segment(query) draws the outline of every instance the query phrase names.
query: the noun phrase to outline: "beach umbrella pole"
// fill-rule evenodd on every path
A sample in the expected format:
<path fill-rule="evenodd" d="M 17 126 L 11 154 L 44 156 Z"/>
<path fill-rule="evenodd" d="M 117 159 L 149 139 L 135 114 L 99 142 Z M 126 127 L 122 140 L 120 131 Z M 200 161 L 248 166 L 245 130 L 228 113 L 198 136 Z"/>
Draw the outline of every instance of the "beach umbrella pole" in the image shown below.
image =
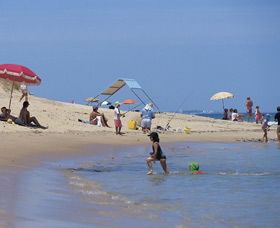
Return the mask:
<path fill-rule="evenodd" d="M 224 109 L 224 100 L 222 99 L 223 111 Z"/>
<path fill-rule="evenodd" d="M 10 97 L 9 106 L 9 110 L 11 106 L 12 95 L 14 87 L 14 83 L 13 81 L 12 85 Z"/>

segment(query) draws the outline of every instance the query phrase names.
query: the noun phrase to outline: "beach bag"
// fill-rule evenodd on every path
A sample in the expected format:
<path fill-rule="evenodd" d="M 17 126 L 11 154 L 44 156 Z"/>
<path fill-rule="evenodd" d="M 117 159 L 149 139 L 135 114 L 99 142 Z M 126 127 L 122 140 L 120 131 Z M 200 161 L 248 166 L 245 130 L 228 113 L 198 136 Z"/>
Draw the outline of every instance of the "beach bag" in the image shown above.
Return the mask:
<path fill-rule="evenodd" d="M 130 120 L 128 123 L 128 129 L 132 130 L 136 130 L 136 121 L 134 120 Z"/>

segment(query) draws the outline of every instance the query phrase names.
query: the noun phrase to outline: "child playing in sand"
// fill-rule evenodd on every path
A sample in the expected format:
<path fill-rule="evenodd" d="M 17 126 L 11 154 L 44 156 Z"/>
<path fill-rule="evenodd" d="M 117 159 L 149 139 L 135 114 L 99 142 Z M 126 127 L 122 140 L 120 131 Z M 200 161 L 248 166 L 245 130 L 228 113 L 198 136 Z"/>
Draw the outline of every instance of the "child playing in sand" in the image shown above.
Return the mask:
<path fill-rule="evenodd" d="M 152 141 L 152 146 L 153 152 L 149 154 L 152 155 L 146 159 L 146 160 L 149 170 L 147 174 L 148 175 L 152 175 L 153 173 L 153 167 L 152 163 L 156 161 L 160 161 L 160 163 L 164 172 L 167 175 L 169 173 L 167 168 L 166 161 L 166 157 L 162 152 L 161 148 L 159 144 L 159 138 L 158 133 L 154 132 L 153 132 L 148 135 L 149 136 L 151 141 Z"/>
<path fill-rule="evenodd" d="M 270 114 L 266 114 L 264 119 L 262 123 L 262 129 L 264 133 L 263 137 L 263 141 L 268 142 L 267 132 L 270 126 L 269 127 L 268 123 L 270 119 Z"/>

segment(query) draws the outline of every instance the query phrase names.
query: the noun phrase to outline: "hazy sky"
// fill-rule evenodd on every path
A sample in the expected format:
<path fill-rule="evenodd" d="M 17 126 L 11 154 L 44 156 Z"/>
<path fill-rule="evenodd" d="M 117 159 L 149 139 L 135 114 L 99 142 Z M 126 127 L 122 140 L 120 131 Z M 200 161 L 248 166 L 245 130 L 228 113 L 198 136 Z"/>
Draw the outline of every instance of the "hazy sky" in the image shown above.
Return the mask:
<path fill-rule="evenodd" d="M 84 104 L 84 98 L 95 96 L 119 78 L 135 78 L 163 111 L 174 110 L 185 100 L 182 109 L 220 110 L 221 101 L 209 101 L 209 97 L 218 91 L 228 91 L 234 93 L 237 97 L 225 101 L 226 106 L 238 108 L 241 113 L 245 109 L 244 104 L 247 96 L 251 96 L 255 105 L 259 105 L 263 111 L 274 111 L 280 104 L 280 1 L 275 0 L 119 0 L 8 0 L 0 0 L 0 41 L 1 45 L 0 63 L 14 63 L 27 66 L 42 78 L 42 84 L 38 87 L 29 87 L 38 96 L 68 102 L 74 99 L 79 103 Z M 128 88 L 124 88 L 122 92 L 112 97 L 111 101 L 135 98 Z"/>

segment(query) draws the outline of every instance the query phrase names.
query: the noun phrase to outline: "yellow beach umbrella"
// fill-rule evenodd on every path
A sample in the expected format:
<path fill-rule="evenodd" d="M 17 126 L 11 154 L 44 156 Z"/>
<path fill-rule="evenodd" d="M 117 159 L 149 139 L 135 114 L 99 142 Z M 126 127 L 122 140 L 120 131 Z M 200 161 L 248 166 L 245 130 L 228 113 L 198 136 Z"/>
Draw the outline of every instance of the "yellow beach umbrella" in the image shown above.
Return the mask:
<path fill-rule="evenodd" d="M 227 92 L 219 92 L 215 94 L 209 99 L 212 100 L 218 100 L 222 99 L 223 108 L 224 110 L 224 103 L 223 99 L 229 98 L 233 98 L 234 96 L 234 94 Z"/>

